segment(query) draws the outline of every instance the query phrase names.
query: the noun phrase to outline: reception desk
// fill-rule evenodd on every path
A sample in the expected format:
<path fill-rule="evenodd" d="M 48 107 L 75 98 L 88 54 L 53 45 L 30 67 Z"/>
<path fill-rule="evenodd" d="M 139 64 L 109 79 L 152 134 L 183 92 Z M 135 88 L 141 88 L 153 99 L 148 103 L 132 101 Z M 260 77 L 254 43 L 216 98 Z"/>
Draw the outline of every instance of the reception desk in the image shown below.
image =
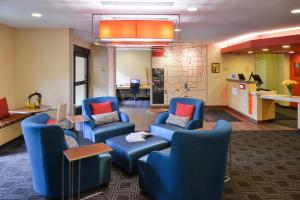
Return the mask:
<path fill-rule="evenodd" d="M 252 81 L 243 81 L 237 80 L 227 79 L 227 103 L 229 107 L 250 118 L 256 121 L 263 121 L 268 120 L 275 119 L 275 101 L 267 99 L 260 98 L 261 94 L 262 95 L 276 94 L 276 91 L 256 91 L 256 82 Z"/>

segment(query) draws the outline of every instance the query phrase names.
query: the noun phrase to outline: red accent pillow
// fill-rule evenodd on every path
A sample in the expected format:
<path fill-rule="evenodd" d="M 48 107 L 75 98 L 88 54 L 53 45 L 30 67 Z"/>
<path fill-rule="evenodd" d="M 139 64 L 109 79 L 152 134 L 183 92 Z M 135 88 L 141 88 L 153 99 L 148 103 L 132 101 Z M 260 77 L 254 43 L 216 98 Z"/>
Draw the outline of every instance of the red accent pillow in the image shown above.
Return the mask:
<path fill-rule="evenodd" d="M 0 120 L 5 118 L 9 117 L 8 106 L 6 98 L 1 98 L 0 101 Z"/>
<path fill-rule="evenodd" d="M 91 103 L 90 106 L 91 104 L 92 113 L 93 115 L 107 113 L 112 112 L 112 102 L 110 101 L 106 101 L 108 102 L 98 103 Z"/>
<path fill-rule="evenodd" d="M 47 124 L 47 125 L 51 125 L 56 124 L 57 121 L 53 119 L 48 119 Z"/>
<path fill-rule="evenodd" d="M 187 104 L 185 104 L 177 102 L 176 106 L 176 110 L 175 115 L 178 116 L 185 117 L 189 117 L 189 119 L 192 119 L 195 108 L 195 105 Z"/>

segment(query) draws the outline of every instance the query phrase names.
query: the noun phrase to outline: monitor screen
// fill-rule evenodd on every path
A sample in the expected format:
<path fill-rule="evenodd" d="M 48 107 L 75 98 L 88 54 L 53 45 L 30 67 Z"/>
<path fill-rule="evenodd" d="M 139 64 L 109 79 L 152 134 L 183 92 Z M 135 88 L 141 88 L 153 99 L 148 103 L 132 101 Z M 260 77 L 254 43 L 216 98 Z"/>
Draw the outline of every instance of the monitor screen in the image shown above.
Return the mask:
<path fill-rule="evenodd" d="M 131 83 L 135 84 L 140 83 L 140 79 L 130 79 L 130 83 Z"/>
<path fill-rule="evenodd" d="M 238 74 L 239 80 L 245 80 L 245 78 L 244 74 L 240 73 Z"/>

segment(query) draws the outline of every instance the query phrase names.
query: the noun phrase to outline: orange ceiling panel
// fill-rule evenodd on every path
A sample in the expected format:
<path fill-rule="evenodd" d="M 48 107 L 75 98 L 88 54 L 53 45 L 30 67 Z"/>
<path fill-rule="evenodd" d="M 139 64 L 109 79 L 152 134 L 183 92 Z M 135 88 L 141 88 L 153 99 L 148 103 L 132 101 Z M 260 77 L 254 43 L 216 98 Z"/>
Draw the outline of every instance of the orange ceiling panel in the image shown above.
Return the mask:
<path fill-rule="evenodd" d="M 137 23 L 137 38 L 143 38 L 162 39 L 173 39 L 174 37 L 174 23 L 171 21 L 167 21 L 149 20 L 138 20 Z"/>
<path fill-rule="evenodd" d="M 105 21 L 100 21 L 99 32 L 99 38 L 101 39 L 120 38 L 136 38 L 136 22 L 133 20 L 107 20 Z"/>
<path fill-rule="evenodd" d="M 125 38 L 132 39 L 155 39 L 170 40 L 174 39 L 174 23 L 171 21 L 148 20 L 106 20 L 99 22 L 99 38 L 103 40 L 104 39 L 127 39 Z"/>

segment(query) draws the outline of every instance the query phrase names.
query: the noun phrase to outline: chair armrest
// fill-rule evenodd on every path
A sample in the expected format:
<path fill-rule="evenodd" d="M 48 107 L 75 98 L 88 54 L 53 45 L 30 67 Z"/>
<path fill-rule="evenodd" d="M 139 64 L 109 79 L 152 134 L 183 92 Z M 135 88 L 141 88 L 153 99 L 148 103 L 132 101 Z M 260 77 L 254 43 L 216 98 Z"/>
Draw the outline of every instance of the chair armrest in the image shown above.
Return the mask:
<path fill-rule="evenodd" d="M 121 123 L 122 122 L 129 122 L 129 118 L 127 114 L 123 112 L 119 111 L 119 115 Z"/>
<path fill-rule="evenodd" d="M 162 112 L 158 114 L 155 120 L 155 123 L 158 124 L 165 124 L 166 121 L 169 115 L 169 112 Z"/>
<path fill-rule="evenodd" d="M 82 116 L 90 120 L 88 121 L 83 122 L 83 126 L 89 126 L 92 130 L 95 126 L 94 120 L 89 116 L 85 115 Z"/>
<path fill-rule="evenodd" d="M 201 124 L 200 120 L 191 120 L 186 124 L 188 125 L 184 128 L 187 130 L 193 130 L 198 128 L 202 128 L 202 124 Z"/>
<path fill-rule="evenodd" d="M 156 167 L 161 168 L 166 167 L 166 166 L 169 162 L 170 154 L 170 150 L 169 152 L 159 151 L 155 151 L 150 153 L 148 159 L 147 158 L 147 163 L 148 163 L 152 166 L 158 166 Z"/>

